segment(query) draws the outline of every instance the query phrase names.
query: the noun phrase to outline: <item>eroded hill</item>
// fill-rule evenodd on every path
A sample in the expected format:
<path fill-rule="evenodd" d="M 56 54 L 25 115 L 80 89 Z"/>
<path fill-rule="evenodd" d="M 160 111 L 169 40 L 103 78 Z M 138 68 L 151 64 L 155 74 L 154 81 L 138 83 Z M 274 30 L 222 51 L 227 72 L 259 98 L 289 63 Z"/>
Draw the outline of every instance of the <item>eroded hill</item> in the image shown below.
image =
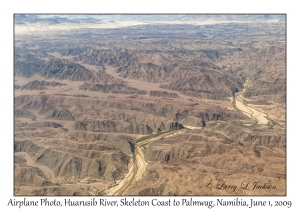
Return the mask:
<path fill-rule="evenodd" d="M 285 22 L 280 18 L 276 21 L 257 17 L 257 22 L 248 16 L 232 22 L 217 18 L 218 24 L 197 24 L 191 22 L 172 24 L 142 24 L 133 26 L 105 28 L 105 22 L 100 22 L 104 28 L 71 28 L 69 32 L 60 31 L 61 18 L 54 23 L 51 18 L 42 20 L 24 16 L 17 18 L 17 31 L 15 36 L 14 129 L 15 174 L 14 185 L 15 195 L 214 195 L 285 195 L 286 170 L 286 119 Z M 240 186 L 243 181 L 253 186 L 256 181 L 277 187 L 266 190 L 248 190 L 237 188 L 217 189 L 218 183 Z M 34 20 L 46 26 L 54 24 L 48 34 L 33 23 L 25 30 L 21 27 Z M 26 30 L 32 30 L 36 33 L 30 33 Z"/>

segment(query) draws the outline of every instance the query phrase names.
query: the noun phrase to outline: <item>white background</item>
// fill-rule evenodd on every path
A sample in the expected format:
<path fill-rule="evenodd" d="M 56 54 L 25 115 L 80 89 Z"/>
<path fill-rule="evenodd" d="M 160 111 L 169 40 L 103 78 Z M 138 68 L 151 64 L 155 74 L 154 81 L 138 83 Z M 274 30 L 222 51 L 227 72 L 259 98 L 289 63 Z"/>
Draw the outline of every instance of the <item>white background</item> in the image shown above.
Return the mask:
<path fill-rule="evenodd" d="M 246 1 L 240 0 L 196 1 L 186 0 L 174 2 L 170 1 L 155 0 L 149 1 L 131 1 L 127 0 L 121 1 L 110 0 L 103 1 L 79 0 L 65 1 L 61 0 L 41 1 L 33 0 L 29 1 L 25 0 L 6 1 L 2 0 L 0 4 L 0 24 L 1 28 L 0 33 L 1 51 L 0 62 L 0 89 L 1 93 L 0 104 L 0 172 L 1 176 L 0 183 L 0 209 L 16 209 L 19 207 L 7 207 L 9 199 L 23 200 L 23 197 L 13 197 L 13 14 L 16 13 L 286 13 L 287 15 L 287 170 L 287 196 L 277 197 L 239 197 L 244 200 L 249 200 L 252 198 L 256 200 L 289 200 L 293 202 L 292 209 L 300 209 L 299 192 L 300 188 L 299 167 L 299 134 L 300 130 L 299 99 L 299 78 L 300 74 L 299 63 L 300 59 L 299 52 L 299 12 L 295 9 L 300 7 L 293 1 L 278 1 L 258 0 Z M 195 200 L 216 200 L 216 197 L 195 197 Z M 66 197 L 75 200 L 90 200 L 90 197 Z M 212 209 L 247 209 L 242 207 L 236 208 L 228 207 L 226 208 L 215 207 Z M 254 209 L 286 209 L 283 207 L 274 208 L 267 207 Z M 27 200 L 37 200 L 42 199 L 37 197 L 27 197 Z M 109 197 L 108 200 L 120 200 L 122 197 Z M 39 209 L 42 207 L 24 207 L 23 209 Z M 232 200 L 237 197 L 222 197 L 223 199 Z M 98 206 L 96 208 L 86 207 L 85 209 L 105 209 Z M 192 209 L 208 209 L 205 207 L 192 207 Z M 159 197 L 160 200 L 168 200 L 170 197 Z M 63 202 L 64 197 L 56 197 Z M 146 197 L 147 200 L 152 200 L 154 197 Z M 127 207 L 126 209 L 132 208 L 137 209 L 141 207 Z M 151 207 L 142 207 L 150 210 Z M 167 209 L 172 209 L 175 207 L 167 207 Z M 55 197 L 47 198 L 53 200 Z M 181 200 L 178 196 L 176 200 Z M 62 209 L 72 209 L 71 207 L 67 208 Z M 75 209 L 83 209 L 79 207 Z"/>

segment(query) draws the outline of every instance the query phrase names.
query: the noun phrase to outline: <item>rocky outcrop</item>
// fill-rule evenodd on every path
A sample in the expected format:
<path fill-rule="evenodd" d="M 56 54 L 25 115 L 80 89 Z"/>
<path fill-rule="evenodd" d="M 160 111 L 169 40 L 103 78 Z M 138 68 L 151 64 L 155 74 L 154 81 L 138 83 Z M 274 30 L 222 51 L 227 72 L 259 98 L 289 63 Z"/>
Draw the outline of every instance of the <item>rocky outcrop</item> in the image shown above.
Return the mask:
<path fill-rule="evenodd" d="M 179 91 L 186 95 L 203 98 L 216 99 L 223 99 L 227 97 L 231 97 L 233 92 L 237 92 L 240 88 L 241 90 L 243 81 L 237 78 L 231 78 L 221 73 L 214 71 L 208 71 L 206 72 L 199 72 L 196 76 L 185 79 L 182 79 L 173 83 L 167 84 L 161 84 L 160 87 L 166 89 Z"/>
<path fill-rule="evenodd" d="M 96 79 L 92 72 L 84 67 L 78 64 L 69 62 L 69 61 L 64 60 L 60 59 L 54 59 L 50 61 L 49 61 L 39 73 L 42 77 L 49 78 L 53 78 L 61 80 L 68 79 L 66 80 L 77 81 L 88 81 L 90 80 L 95 81 Z"/>
<path fill-rule="evenodd" d="M 131 122 L 132 123 L 119 120 L 101 120 L 103 121 L 96 120 L 98 121 L 93 121 L 88 124 L 86 129 L 95 132 L 111 132 L 124 133 L 139 134 L 148 135 L 153 133 L 155 129 L 156 131 L 158 130 L 162 130 L 162 127 L 158 127 L 157 129 L 153 128 L 146 124 L 143 124 Z M 179 127 L 176 123 L 172 124 L 172 122 L 169 127 L 171 129 Z"/>
<path fill-rule="evenodd" d="M 43 68 L 39 71 L 39 74 L 43 77 L 48 78 L 46 79 L 52 78 L 62 80 L 80 81 L 95 82 L 100 82 L 104 84 L 108 84 L 115 83 L 119 84 L 123 83 L 123 81 L 119 79 L 117 79 L 106 73 L 104 69 L 99 69 L 93 72 L 90 70 L 79 64 L 70 62 L 70 61 L 62 59 L 57 59 L 57 58 L 51 60 L 47 62 Z"/>
<path fill-rule="evenodd" d="M 44 81 L 33 80 L 35 81 L 30 82 L 26 84 L 21 87 L 22 91 L 23 89 L 30 90 L 42 90 L 47 89 L 47 86 L 52 87 L 58 87 L 67 85 L 62 83 L 56 82 L 47 82 L 43 80 Z"/>
<path fill-rule="evenodd" d="M 15 183 L 13 183 L 17 186 L 34 186 L 32 187 L 40 186 L 44 186 L 53 185 L 50 180 L 49 181 L 46 175 L 45 175 L 43 171 L 38 168 L 34 167 L 22 166 L 16 166 L 15 169 L 14 174 L 15 172 Z"/>
<path fill-rule="evenodd" d="M 19 56 L 15 56 L 14 69 L 14 75 L 17 76 L 24 77 L 28 78 L 37 73 L 45 66 L 45 62 L 37 58 L 33 55 L 24 53 L 25 54 L 19 54 Z"/>
<path fill-rule="evenodd" d="M 78 61 L 92 65 L 101 65 L 106 64 L 114 66 L 127 66 L 137 62 L 137 58 L 135 54 L 126 50 L 120 50 L 116 51 L 110 50 L 98 50 L 91 48 L 89 48 L 75 58 Z"/>
<path fill-rule="evenodd" d="M 14 85 L 14 89 L 21 89 L 21 86 L 19 85 Z"/>
<path fill-rule="evenodd" d="M 272 128 L 267 126 L 258 125 L 246 126 L 235 122 L 231 122 L 229 123 L 225 123 L 218 125 L 213 129 L 215 129 L 224 133 L 229 136 L 230 136 L 230 138 L 244 142 L 254 142 L 258 145 L 262 145 L 271 148 L 278 148 L 285 149 L 286 145 L 286 141 L 285 130 L 281 128 L 277 127 Z"/>
<path fill-rule="evenodd" d="M 75 47 L 77 48 L 65 49 L 60 50 L 60 54 L 63 56 L 74 56 L 82 54 L 86 49 L 87 51 L 87 47 Z"/>
<path fill-rule="evenodd" d="M 243 114 L 239 112 L 232 111 L 226 110 L 221 110 L 211 109 L 209 108 L 204 111 L 196 112 L 195 111 L 193 116 L 200 119 L 205 123 L 209 121 L 223 120 L 227 121 L 228 120 L 248 120 L 252 119 Z"/>
<path fill-rule="evenodd" d="M 122 178 L 127 170 L 127 165 L 129 162 L 129 157 L 123 153 L 117 150 L 110 144 L 105 142 L 91 145 L 79 144 L 72 143 L 74 144 L 68 147 L 71 142 L 62 141 L 52 142 L 52 146 L 49 145 L 49 148 L 45 149 L 44 146 L 41 146 L 28 140 L 14 142 L 14 152 L 25 152 L 31 156 L 38 163 L 46 166 L 52 170 L 56 177 L 60 177 L 66 179 L 71 176 L 82 177 L 90 177 L 94 179 L 99 179 L 109 181 L 111 182 Z M 110 149 L 110 153 L 104 152 Z"/>
<path fill-rule="evenodd" d="M 36 116 L 31 113 L 31 112 L 23 110 L 18 110 L 17 108 L 14 112 L 14 116 L 17 118 L 28 118 L 32 120 L 36 120 Z"/>
<path fill-rule="evenodd" d="M 128 155 L 132 155 L 133 148 L 133 145 L 132 140 L 135 138 L 121 134 L 114 134 L 110 133 L 110 134 L 96 132 L 84 131 L 71 131 L 69 134 L 71 138 L 69 139 L 77 139 L 87 141 L 97 142 L 98 141 L 103 141 L 111 143 L 116 148 Z"/>
<path fill-rule="evenodd" d="M 268 86 L 266 83 L 265 87 L 261 87 L 259 90 L 255 88 L 251 88 L 247 89 L 247 90 L 244 94 L 243 93 L 244 97 L 249 97 L 263 95 L 273 95 L 285 93 L 286 89 L 285 84 L 280 85 L 276 85 L 276 88 L 273 84 L 273 86 Z"/>
<path fill-rule="evenodd" d="M 157 188 L 150 188 L 142 189 L 141 192 L 140 190 L 138 195 L 141 196 L 162 196 L 163 194 L 163 192 L 165 187 L 166 186 L 162 185 Z"/>
<path fill-rule="evenodd" d="M 81 131 L 86 131 L 87 130 L 87 126 L 88 124 L 84 122 L 80 121 L 76 121 L 74 125 L 73 126 L 74 130 Z"/>
<path fill-rule="evenodd" d="M 52 110 L 54 111 L 47 117 L 49 118 L 57 120 L 69 120 L 73 121 L 74 119 L 74 117 L 70 111 L 66 109 L 58 108 L 56 109 Z"/>

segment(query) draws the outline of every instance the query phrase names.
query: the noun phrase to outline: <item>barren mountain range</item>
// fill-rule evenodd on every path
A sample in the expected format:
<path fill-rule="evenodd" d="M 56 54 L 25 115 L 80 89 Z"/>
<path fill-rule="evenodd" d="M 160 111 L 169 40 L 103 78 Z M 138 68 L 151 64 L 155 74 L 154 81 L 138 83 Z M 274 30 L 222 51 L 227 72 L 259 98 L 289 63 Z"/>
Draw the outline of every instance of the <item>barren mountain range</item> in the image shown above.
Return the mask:
<path fill-rule="evenodd" d="M 154 15 L 150 16 L 128 15 L 122 20 L 119 15 L 71 16 L 15 15 L 14 80 L 14 195 L 246 195 L 286 195 L 286 64 L 285 17 L 278 15 L 190 15 Z M 254 189 L 253 184 L 271 186 L 266 189 Z M 243 183 L 249 183 L 248 188 L 242 188 Z"/>

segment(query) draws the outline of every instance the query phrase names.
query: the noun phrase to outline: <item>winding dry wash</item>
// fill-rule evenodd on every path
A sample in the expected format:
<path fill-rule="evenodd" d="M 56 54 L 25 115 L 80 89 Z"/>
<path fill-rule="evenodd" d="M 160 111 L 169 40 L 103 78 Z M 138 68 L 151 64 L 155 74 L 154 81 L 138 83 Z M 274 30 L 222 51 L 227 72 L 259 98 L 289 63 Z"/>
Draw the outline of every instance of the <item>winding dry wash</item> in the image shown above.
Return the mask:
<path fill-rule="evenodd" d="M 14 45 L 14 195 L 19 196 L 192 196 L 286 195 L 286 68 L 285 15 L 58 15 L 25 15 L 19 14 L 14 16 L 15 36 Z M 255 183 L 276 187 L 253 190 L 238 188 L 245 181 L 251 186 Z M 224 183 L 220 190 L 217 183 Z"/>
<path fill-rule="evenodd" d="M 135 149 L 132 162 L 129 167 L 129 171 L 125 178 L 118 183 L 115 187 L 110 188 L 106 191 L 103 192 L 107 195 L 123 195 L 125 191 L 129 188 L 132 183 L 142 178 L 144 174 L 146 171 L 148 163 L 145 158 L 144 152 L 141 147 L 141 146 L 146 145 L 148 146 L 154 141 L 171 136 L 177 135 L 187 131 L 187 129 L 183 129 L 175 132 L 173 131 L 157 136 L 158 137 L 149 137 L 151 138 L 136 143 L 135 145 Z M 200 129 L 202 128 L 197 128 Z"/>
<path fill-rule="evenodd" d="M 259 124 L 268 124 L 269 122 L 267 118 L 266 117 L 267 115 L 259 110 L 252 107 L 245 103 L 243 96 L 243 92 L 244 93 L 246 89 L 244 87 L 243 91 L 239 92 L 240 93 L 235 93 L 234 98 L 235 103 L 235 107 L 247 116 L 252 118 Z M 244 85 L 248 85 L 248 82 L 244 84 Z"/>

